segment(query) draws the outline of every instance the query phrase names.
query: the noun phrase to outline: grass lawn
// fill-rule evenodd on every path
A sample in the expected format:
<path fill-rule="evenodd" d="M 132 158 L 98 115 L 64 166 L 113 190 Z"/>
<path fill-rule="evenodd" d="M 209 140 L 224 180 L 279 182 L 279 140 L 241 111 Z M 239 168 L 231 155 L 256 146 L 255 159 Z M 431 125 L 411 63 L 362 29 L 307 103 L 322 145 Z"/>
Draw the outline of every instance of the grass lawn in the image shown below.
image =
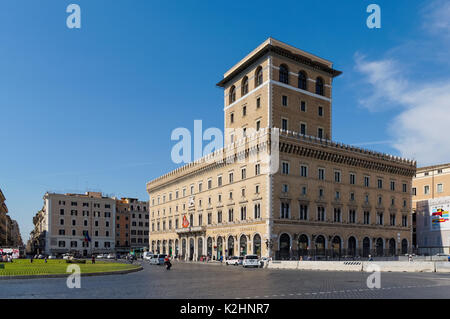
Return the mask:
<path fill-rule="evenodd" d="M 66 260 L 47 260 L 47 264 L 41 259 L 34 259 L 32 264 L 29 259 L 17 259 L 12 263 L 3 263 L 5 268 L 0 270 L 0 276 L 40 275 L 53 274 L 70 274 L 66 272 L 67 267 L 73 264 L 66 263 Z M 76 264 L 80 266 L 81 273 L 88 273 L 107 272 L 127 270 L 139 268 L 139 265 L 128 264 L 103 261 L 97 261 L 93 265 L 90 260 L 86 260 L 86 264 Z"/>

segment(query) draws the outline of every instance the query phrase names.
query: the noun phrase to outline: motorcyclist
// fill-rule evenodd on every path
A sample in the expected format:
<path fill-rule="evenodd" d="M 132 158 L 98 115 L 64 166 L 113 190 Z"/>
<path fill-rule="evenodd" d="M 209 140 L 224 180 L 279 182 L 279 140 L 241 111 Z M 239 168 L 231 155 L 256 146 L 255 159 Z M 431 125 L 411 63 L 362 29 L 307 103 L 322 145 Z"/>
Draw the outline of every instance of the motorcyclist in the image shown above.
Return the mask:
<path fill-rule="evenodd" d="M 166 269 L 169 270 L 170 270 L 170 269 L 172 265 L 170 261 L 170 257 L 167 255 L 164 260 L 164 265 L 166 265 Z"/>

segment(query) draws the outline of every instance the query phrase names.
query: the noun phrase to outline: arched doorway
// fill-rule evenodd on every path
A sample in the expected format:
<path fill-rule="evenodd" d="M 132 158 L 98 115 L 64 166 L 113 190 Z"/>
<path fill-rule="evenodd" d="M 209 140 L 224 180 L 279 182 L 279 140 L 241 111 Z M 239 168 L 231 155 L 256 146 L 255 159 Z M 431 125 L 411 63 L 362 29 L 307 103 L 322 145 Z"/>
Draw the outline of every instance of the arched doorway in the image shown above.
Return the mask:
<path fill-rule="evenodd" d="M 200 236 L 200 238 L 198 238 L 198 244 L 197 242 L 198 246 L 197 248 L 198 252 L 198 256 L 197 257 L 198 259 L 203 256 L 203 240 Z"/>
<path fill-rule="evenodd" d="M 299 256 L 304 256 L 308 254 L 309 241 L 307 236 L 304 234 L 303 234 L 299 236 L 298 243 Z"/>
<path fill-rule="evenodd" d="M 383 256 L 383 248 L 384 250 L 383 244 L 383 240 L 382 238 L 378 238 L 376 241 L 376 255 L 379 256 Z"/>
<path fill-rule="evenodd" d="M 228 239 L 228 256 L 234 256 L 234 238 L 233 236 L 229 236 Z"/>
<path fill-rule="evenodd" d="M 290 237 L 288 234 L 284 233 L 280 236 L 279 247 L 279 255 L 281 260 L 289 260 L 290 258 L 290 252 L 291 244 Z"/>
<path fill-rule="evenodd" d="M 394 238 L 391 238 L 389 241 L 389 253 L 391 256 L 395 256 L 396 254 L 396 243 Z"/>
<path fill-rule="evenodd" d="M 368 256 L 370 253 L 370 239 L 367 237 L 366 236 L 363 240 L 363 257 L 368 257 Z"/>
<path fill-rule="evenodd" d="M 223 239 L 220 235 L 217 240 L 217 260 L 220 260 L 220 257 L 223 256 Z"/>
<path fill-rule="evenodd" d="M 157 242 L 157 253 L 160 254 L 161 252 L 160 248 L 161 244 L 159 240 Z"/>
<path fill-rule="evenodd" d="M 179 241 L 177 238 L 175 241 L 175 256 L 179 257 Z"/>
<path fill-rule="evenodd" d="M 192 260 L 194 259 L 195 247 L 195 242 L 193 238 L 190 238 L 189 243 L 189 260 L 193 261 Z"/>
<path fill-rule="evenodd" d="M 340 256 L 341 252 L 341 240 L 339 236 L 335 236 L 332 241 L 332 245 L 333 255 Z"/>
<path fill-rule="evenodd" d="M 182 239 L 182 258 L 185 259 L 186 257 L 186 239 Z"/>
<path fill-rule="evenodd" d="M 401 245 L 402 254 L 407 254 L 408 252 L 408 243 L 407 239 L 403 239 Z"/>
<path fill-rule="evenodd" d="M 167 240 L 163 240 L 162 252 L 163 254 L 167 254 L 166 249 L 167 244 Z"/>
<path fill-rule="evenodd" d="M 316 237 L 315 243 L 315 247 L 316 255 L 324 255 L 325 253 L 325 240 L 324 236 L 320 235 Z"/>
<path fill-rule="evenodd" d="M 253 240 L 253 254 L 258 255 L 256 256 L 261 257 L 261 238 L 259 234 L 255 234 Z"/>
<path fill-rule="evenodd" d="M 244 256 L 247 255 L 247 236 L 245 235 L 241 235 L 240 240 L 240 256 Z"/>
<path fill-rule="evenodd" d="M 207 254 L 211 259 L 212 255 L 212 238 L 210 237 L 208 237 L 207 242 Z"/>
<path fill-rule="evenodd" d="M 173 253 L 173 246 L 172 248 L 173 244 L 173 240 L 169 240 L 169 241 L 168 253 L 171 257 Z"/>
<path fill-rule="evenodd" d="M 353 256 L 357 255 L 356 254 L 356 241 L 355 237 L 351 236 L 348 240 L 348 255 Z"/>

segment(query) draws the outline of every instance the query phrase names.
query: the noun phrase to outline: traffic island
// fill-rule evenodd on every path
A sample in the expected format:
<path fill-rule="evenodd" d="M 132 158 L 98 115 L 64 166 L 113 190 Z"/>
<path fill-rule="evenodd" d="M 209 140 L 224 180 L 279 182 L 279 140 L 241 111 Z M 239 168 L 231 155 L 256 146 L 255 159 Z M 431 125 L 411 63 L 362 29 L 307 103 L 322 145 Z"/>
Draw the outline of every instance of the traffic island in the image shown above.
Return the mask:
<path fill-rule="evenodd" d="M 67 272 L 68 266 L 75 264 L 75 263 L 68 263 L 66 260 L 47 260 L 37 259 L 32 262 L 28 259 L 17 259 L 10 263 L 0 263 L 0 280 L 13 279 L 53 278 L 58 278 L 70 276 L 72 272 Z M 95 276 L 106 275 L 125 274 L 142 270 L 142 266 L 137 264 L 118 263 L 114 262 L 97 261 L 93 264 L 91 260 L 86 260 L 85 263 L 76 263 L 79 267 L 80 267 L 81 276 Z"/>

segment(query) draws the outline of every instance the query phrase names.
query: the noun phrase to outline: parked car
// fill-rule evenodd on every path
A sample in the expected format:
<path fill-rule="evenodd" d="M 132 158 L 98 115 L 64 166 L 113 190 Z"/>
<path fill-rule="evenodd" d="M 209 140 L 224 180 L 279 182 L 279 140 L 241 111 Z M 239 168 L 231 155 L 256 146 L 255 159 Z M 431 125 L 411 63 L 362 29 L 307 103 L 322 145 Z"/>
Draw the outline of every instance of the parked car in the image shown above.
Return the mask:
<path fill-rule="evenodd" d="M 150 260 L 150 264 L 158 265 L 162 265 L 164 264 L 164 260 L 167 255 L 165 254 L 156 254 L 158 255 L 153 255 L 151 259 Z"/>
<path fill-rule="evenodd" d="M 259 261 L 259 257 L 256 255 L 246 255 L 243 260 L 243 264 L 242 264 L 244 268 L 249 267 L 257 267 L 257 269 L 260 265 Z"/>
<path fill-rule="evenodd" d="M 106 258 L 109 259 L 115 259 L 115 254 L 113 253 L 111 253 L 107 255 Z"/>
<path fill-rule="evenodd" d="M 54 255 L 50 255 L 49 254 L 48 259 L 56 259 L 56 256 Z"/>
<path fill-rule="evenodd" d="M 153 253 L 151 252 L 144 252 L 143 255 L 143 259 L 149 261 L 150 261 L 153 256 Z"/>
<path fill-rule="evenodd" d="M 102 259 L 106 257 L 102 254 L 99 254 L 95 257 L 98 259 Z"/>
<path fill-rule="evenodd" d="M 63 259 L 67 260 L 72 258 L 74 257 L 70 254 L 63 254 Z"/>
<path fill-rule="evenodd" d="M 239 257 L 237 256 L 232 256 L 228 258 L 225 263 L 227 264 L 225 265 L 238 265 L 239 263 Z"/>
<path fill-rule="evenodd" d="M 44 255 L 40 254 L 39 254 L 37 258 L 38 259 L 43 259 L 46 257 Z"/>

